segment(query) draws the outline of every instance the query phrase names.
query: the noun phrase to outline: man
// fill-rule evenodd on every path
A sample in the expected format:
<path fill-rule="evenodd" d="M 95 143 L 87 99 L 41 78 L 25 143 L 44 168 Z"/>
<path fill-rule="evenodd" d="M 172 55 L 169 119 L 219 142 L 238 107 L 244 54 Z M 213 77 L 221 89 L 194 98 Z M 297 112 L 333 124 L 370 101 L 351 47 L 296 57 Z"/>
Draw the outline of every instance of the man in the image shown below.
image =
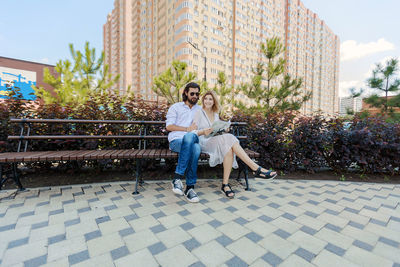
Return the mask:
<path fill-rule="evenodd" d="M 178 163 L 175 171 L 174 178 L 172 182 L 172 191 L 178 195 L 185 195 L 185 196 L 189 202 L 199 202 L 199 198 L 194 190 L 194 186 L 197 180 L 197 169 L 199 156 L 201 151 L 197 134 L 196 134 L 191 131 L 198 129 L 193 120 L 194 115 L 201 107 L 197 105 L 200 92 L 200 86 L 196 83 L 191 82 L 187 84 L 182 94 L 183 102 L 176 103 L 169 108 L 166 117 L 166 128 L 169 132 L 168 138 L 170 150 L 179 153 Z M 186 176 L 186 188 L 183 192 L 183 185 L 181 180 Z"/>

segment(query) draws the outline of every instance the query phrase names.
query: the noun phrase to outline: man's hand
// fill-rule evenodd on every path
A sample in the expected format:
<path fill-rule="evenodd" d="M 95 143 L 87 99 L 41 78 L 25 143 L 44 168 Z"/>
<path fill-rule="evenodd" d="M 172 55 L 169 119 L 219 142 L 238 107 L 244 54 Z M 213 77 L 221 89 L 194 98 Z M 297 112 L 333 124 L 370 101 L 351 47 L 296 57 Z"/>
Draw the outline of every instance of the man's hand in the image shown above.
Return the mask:
<path fill-rule="evenodd" d="M 187 128 L 187 132 L 190 132 L 194 130 L 197 130 L 197 126 L 194 122 L 188 127 Z"/>
<path fill-rule="evenodd" d="M 203 129 L 205 137 L 206 136 L 207 136 L 212 132 L 212 128 L 205 128 L 206 129 Z"/>

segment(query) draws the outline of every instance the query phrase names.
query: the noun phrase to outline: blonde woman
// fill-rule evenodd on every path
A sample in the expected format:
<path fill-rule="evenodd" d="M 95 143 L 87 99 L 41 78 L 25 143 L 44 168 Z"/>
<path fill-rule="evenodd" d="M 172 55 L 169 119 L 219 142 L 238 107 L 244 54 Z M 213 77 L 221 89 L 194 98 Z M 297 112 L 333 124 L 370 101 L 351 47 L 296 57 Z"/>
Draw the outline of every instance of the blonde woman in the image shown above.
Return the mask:
<path fill-rule="evenodd" d="M 197 126 L 197 130 L 195 131 L 199 137 L 199 142 L 202 152 L 206 153 L 210 156 L 209 165 L 213 167 L 219 164 L 223 163 L 223 180 L 221 190 L 227 198 L 233 198 L 235 194 L 230 185 L 229 184 L 229 179 L 232 167 L 237 169 L 238 167 L 236 156 L 240 158 L 254 173 L 255 177 L 270 180 L 276 177 L 276 172 L 267 170 L 261 167 L 251 160 L 247 154 L 240 145 L 238 140 L 234 135 L 227 133 L 211 137 L 207 137 L 212 131 L 211 126 L 215 120 L 219 120 L 219 114 L 220 107 L 216 93 L 213 91 L 207 91 L 202 97 L 202 109 L 198 110 L 194 116 L 194 122 Z"/>

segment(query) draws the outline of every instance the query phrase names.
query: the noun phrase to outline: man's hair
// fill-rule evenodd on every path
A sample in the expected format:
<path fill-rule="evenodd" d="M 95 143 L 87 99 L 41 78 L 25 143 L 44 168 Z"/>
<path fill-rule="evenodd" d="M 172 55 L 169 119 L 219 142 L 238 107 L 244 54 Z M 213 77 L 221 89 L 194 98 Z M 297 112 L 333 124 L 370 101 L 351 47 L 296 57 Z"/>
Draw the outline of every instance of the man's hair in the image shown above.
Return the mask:
<path fill-rule="evenodd" d="M 188 100 L 188 96 L 184 93 L 188 93 L 189 92 L 189 88 L 197 88 L 199 91 L 200 93 L 200 87 L 197 83 L 191 82 L 187 84 L 184 89 L 182 94 L 182 98 L 184 102 Z"/>

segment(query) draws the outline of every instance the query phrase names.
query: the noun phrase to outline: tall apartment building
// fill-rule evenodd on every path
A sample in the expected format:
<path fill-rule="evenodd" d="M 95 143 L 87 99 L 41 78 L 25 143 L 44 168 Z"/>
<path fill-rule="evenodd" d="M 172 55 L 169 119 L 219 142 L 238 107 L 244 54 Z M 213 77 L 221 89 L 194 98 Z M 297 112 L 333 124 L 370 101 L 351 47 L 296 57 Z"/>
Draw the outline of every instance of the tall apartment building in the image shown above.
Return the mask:
<path fill-rule="evenodd" d="M 313 98 L 302 108 L 303 114 L 319 110 L 331 114 L 338 111 L 338 90 L 339 40 L 320 19 L 298 0 L 193 0 L 189 1 L 177 0 L 115 0 L 113 12 L 108 15 L 104 30 L 104 49 L 107 63 L 110 67 L 112 73 L 121 75 L 120 83 L 114 87 L 122 93 L 131 85 L 133 91 L 147 100 L 157 100 L 157 96 L 151 91 L 153 77 L 165 71 L 175 59 L 186 62 L 189 70 L 197 73 L 199 81 L 204 75 L 204 55 L 207 59 L 207 81 L 211 86 L 216 83 L 218 72 L 223 71 L 227 76 L 229 83 L 236 86 L 244 82 L 250 82 L 253 67 L 259 62 L 265 60 L 260 53 L 260 43 L 269 37 L 278 36 L 286 46 L 287 72 L 294 77 L 302 77 L 304 81 L 304 90 L 313 91 Z"/>

